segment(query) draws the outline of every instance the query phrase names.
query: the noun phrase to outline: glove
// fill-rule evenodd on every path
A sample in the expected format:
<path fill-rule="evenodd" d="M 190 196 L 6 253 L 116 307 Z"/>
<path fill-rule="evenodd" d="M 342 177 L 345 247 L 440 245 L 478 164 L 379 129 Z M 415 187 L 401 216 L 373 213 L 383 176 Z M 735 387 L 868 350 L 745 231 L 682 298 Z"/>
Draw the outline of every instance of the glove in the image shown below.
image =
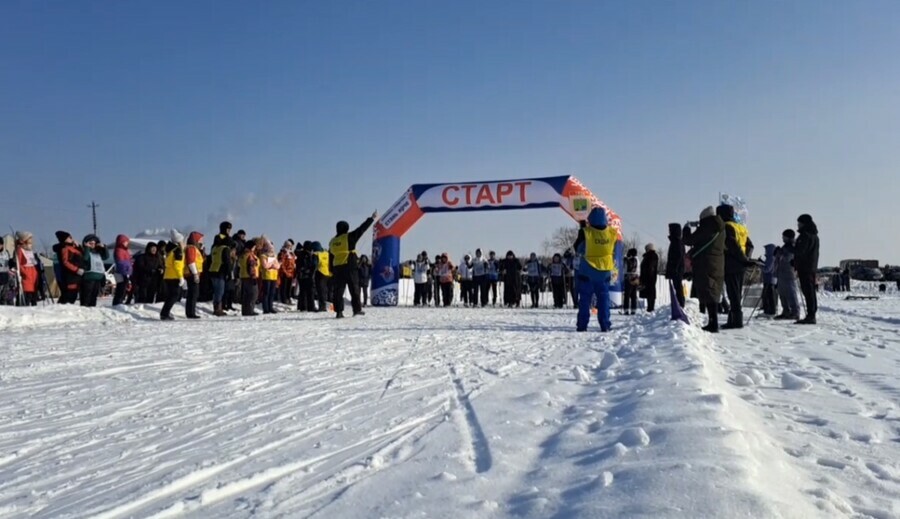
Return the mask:
<path fill-rule="evenodd" d="M 186 288 L 187 284 L 187 283 L 186 279 L 182 278 L 179 283 L 179 287 L 183 289 Z"/>
<path fill-rule="evenodd" d="M 200 278 L 199 274 L 195 274 L 193 277 L 193 281 L 197 284 L 201 283 L 200 282 Z"/>
<path fill-rule="evenodd" d="M 76 271 L 76 272 L 78 276 L 83 276 L 84 272 L 84 270 L 80 268 Z"/>

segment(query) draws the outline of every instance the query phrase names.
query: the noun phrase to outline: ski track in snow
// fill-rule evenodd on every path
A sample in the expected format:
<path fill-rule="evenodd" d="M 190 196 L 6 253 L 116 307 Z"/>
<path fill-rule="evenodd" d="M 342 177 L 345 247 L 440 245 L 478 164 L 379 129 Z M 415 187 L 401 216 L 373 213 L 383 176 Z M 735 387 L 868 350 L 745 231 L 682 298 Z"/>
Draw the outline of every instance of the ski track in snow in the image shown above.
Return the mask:
<path fill-rule="evenodd" d="M 337 321 L 326 316 L 291 312 L 252 319 L 213 319 L 203 304 L 206 320 L 158 323 L 158 307 L 0 309 L 0 501 L 0 516 L 67 517 L 477 517 L 900 517 L 900 298 L 858 303 L 825 297 L 818 327 L 802 327 L 756 318 L 744 330 L 712 336 L 666 319 L 665 309 L 654 316 L 615 316 L 613 333 L 574 333 L 574 311 L 486 309 L 372 309 L 366 317 Z M 690 304 L 693 321 L 702 320 Z"/>

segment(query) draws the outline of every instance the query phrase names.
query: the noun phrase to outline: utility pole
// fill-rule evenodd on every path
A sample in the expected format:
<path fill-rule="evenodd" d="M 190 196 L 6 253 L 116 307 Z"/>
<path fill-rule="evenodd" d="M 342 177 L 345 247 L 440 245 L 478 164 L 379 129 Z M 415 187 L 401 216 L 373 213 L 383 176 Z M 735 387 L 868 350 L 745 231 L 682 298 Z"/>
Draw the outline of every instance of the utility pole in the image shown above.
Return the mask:
<path fill-rule="evenodd" d="M 96 209 L 100 206 L 94 200 L 87 207 L 92 209 L 93 232 L 96 236 L 97 232 L 97 216 Z"/>

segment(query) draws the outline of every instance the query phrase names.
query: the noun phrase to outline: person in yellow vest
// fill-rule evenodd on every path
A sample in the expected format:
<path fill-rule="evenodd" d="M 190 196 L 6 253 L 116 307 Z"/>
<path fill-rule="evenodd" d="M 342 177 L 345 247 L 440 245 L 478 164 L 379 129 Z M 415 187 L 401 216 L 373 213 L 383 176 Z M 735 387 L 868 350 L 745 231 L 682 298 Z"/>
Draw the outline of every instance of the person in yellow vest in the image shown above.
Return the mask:
<path fill-rule="evenodd" d="M 260 248 L 259 261 L 260 277 L 262 281 L 262 305 L 264 314 L 275 314 L 274 303 L 277 291 L 277 285 L 279 274 L 280 263 L 278 261 L 273 243 L 267 238 L 263 236 L 258 240 L 262 242 Z"/>
<path fill-rule="evenodd" d="M 327 311 L 327 304 L 332 299 L 330 290 L 332 275 L 329 262 L 329 252 L 324 249 L 319 241 L 314 241 L 312 244 L 312 254 L 315 266 L 314 283 L 317 305 L 317 312 Z"/>
<path fill-rule="evenodd" d="M 334 304 L 337 318 L 343 318 L 344 302 L 343 298 L 345 290 L 349 288 L 353 316 L 364 315 L 361 304 L 359 285 L 358 257 L 356 249 L 357 243 L 360 238 L 377 219 L 377 211 L 370 216 L 359 227 L 352 231 L 346 221 L 338 221 L 336 227 L 337 235 L 330 241 L 329 248 L 330 265 L 333 272 L 333 293 L 332 300 Z"/>
<path fill-rule="evenodd" d="M 602 331 L 607 332 L 611 329 L 610 300 L 609 292 L 615 268 L 614 253 L 618 238 L 618 231 L 608 224 L 608 219 L 605 209 L 596 206 L 590 211 L 587 222 L 583 222 L 574 246 L 575 251 L 583 254 L 578 269 L 579 305 L 576 328 L 580 332 L 586 331 L 590 317 L 592 298 L 596 296 L 598 311 L 598 319 Z"/>
<path fill-rule="evenodd" d="M 175 319 L 171 314 L 171 310 L 176 303 L 180 300 L 181 294 L 181 287 L 184 280 L 185 265 L 184 260 L 184 237 L 174 229 L 171 234 L 171 240 L 166 246 L 166 252 L 164 273 L 163 278 L 165 289 L 165 301 L 161 310 L 160 319 L 166 321 Z"/>
<path fill-rule="evenodd" d="M 258 283 L 259 269 L 259 262 L 256 254 L 257 246 L 257 240 L 251 239 L 244 242 L 244 247 L 238 261 L 238 266 L 240 281 L 242 286 L 241 290 L 242 304 L 242 316 L 254 316 L 258 315 L 255 308 L 259 293 Z"/>
<path fill-rule="evenodd" d="M 195 231 L 189 234 L 184 256 L 184 276 L 187 282 L 185 309 L 187 318 L 192 319 L 198 319 L 201 317 L 197 313 L 197 303 L 199 298 L 200 286 L 200 277 L 203 271 L 204 257 L 201 250 L 203 234 Z"/>
<path fill-rule="evenodd" d="M 232 278 L 234 270 L 234 264 L 232 260 L 233 242 L 227 234 L 221 233 L 215 236 L 211 252 L 208 273 L 210 277 L 213 291 L 213 299 L 214 315 L 219 316 L 226 316 L 223 303 L 226 290 L 226 285 Z"/>
<path fill-rule="evenodd" d="M 723 204 L 717 207 L 716 212 L 725 223 L 725 286 L 729 309 L 727 322 L 721 329 L 739 329 L 743 327 L 742 296 L 745 272 L 748 266 L 755 265 L 750 259 L 754 247 L 745 225 L 736 221 L 734 207 L 727 204 Z"/>

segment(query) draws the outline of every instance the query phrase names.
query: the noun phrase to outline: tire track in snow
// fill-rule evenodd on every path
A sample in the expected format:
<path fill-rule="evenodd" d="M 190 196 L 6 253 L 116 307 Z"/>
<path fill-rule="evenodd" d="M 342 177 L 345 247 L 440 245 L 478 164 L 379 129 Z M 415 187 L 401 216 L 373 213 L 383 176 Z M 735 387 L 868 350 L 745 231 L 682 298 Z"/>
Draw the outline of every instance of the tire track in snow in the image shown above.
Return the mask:
<path fill-rule="evenodd" d="M 462 381 L 457 372 L 455 366 L 451 364 L 448 371 L 451 380 L 456 390 L 455 399 L 463 415 L 465 424 L 461 427 L 468 430 L 467 439 L 471 447 L 471 455 L 473 459 L 475 472 L 479 474 L 490 470 L 493 464 L 493 459 L 489 444 L 476 412 Z"/>

